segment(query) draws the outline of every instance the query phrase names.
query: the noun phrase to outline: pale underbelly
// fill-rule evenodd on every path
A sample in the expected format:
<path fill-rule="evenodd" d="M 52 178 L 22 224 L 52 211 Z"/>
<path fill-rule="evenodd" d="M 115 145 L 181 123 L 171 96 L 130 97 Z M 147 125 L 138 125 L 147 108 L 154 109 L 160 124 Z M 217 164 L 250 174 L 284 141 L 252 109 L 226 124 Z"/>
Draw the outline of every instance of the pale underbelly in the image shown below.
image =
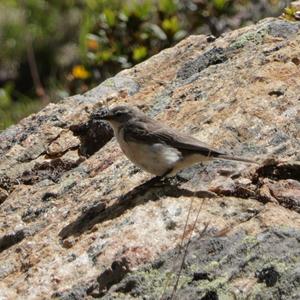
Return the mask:
<path fill-rule="evenodd" d="M 173 168 L 175 164 L 181 159 L 180 152 L 175 149 L 166 146 L 162 144 L 157 144 L 151 145 L 130 142 L 120 146 L 125 154 L 134 164 L 148 172 L 159 176 L 164 174 Z"/>
<path fill-rule="evenodd" d="M 164 144 L 159 144 L 159 143 L 151 145 L 130 142 L 128 143 L 122 142 L 121 144 L 119 141 L 122 150 L 128 158 L 130 160 L 136 165 L 142 169 L 150 173 L 160 176 L 170 172 L 170 175 L 175 175 L 179 171 L 201 161 L 207 160 L 207 157 L 197 154 L 191 155 L 187 157 L 182 157 L 181 152 L 174 148 L 168 146 Z"/>

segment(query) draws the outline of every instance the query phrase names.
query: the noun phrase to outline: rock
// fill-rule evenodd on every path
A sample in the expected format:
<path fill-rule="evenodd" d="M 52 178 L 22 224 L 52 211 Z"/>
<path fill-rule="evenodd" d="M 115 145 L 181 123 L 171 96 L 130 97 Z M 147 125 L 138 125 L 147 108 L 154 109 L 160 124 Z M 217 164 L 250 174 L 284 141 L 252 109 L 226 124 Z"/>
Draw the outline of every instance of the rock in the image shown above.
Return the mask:
<path fill-rule="evenodd" d="M 0 238 L 0 252 L 4 251 L 5 250 L 13 245 L 18 243 L 25 238 L 25 235 L 24 230 L 18 230 L 18 231 L 11 233 L 7 234 Z"/>
<path fill-rule="evenodd" d="M 295 9 L 300 10 L 300 1 L 292 1 L 290 5 L 291 5 L 291 7 Z"/>
<path fill-rule="evenodd" d="M 250 236 L 243 231 L 223 237 L 216 238 L 208 235 L 200 239 L 196 237 L 191 241 L 181 276 L 180 287 L 176 294 L 177 299 L 234 299 L 238 297 L 245 298 L 249 295 L 258 299 L 280 299 L 279 294 L 288 299 L 296 299 L 299 292 L 298 278 L 297 274 L 299 266 L 293 263 L 299 258 L 299 249 L 297 249 L 299 231 L 275 229 L 268 230 L 255 236 Z M 162 287 L 164 291 L 164 300 L 172 293 L 184 253 L 177 250 L 162 255 L 165 261 L 157 270 L 148 265 L 126 274 L 124 278 L 110 290 L 104 299 L 120 299 L 126 295 L 133 296 L 137 294 L 145 298 L 156 299 L 163 294 Z M 134 280 L 135 284 L 129 290 L 128 283 Z M 195 268 L 201 269 L 201 272 L 194 272 Z M 280 243 L 280 247 L 276 247 L 276 243 Z M 116 292 L 120 292 L 115 298 Z"/>
<path fill-rule="evenodd" d="M 123 278 L 129 271 L 130 270 L 128 264 L 128 263 L 124 257 L 122 260 L 113 262 L 110 268 L 106 269 L 103 273 L 101 273 L 97 279 L 99 286 L 99 296 L 103 295 L 110 287 L 116 283 L 120 282 Z"/>
<path fill-rule="evenodd" d="M 236 188 L 234 182 L 231 178 L 225 178 L 220 176 L 220 177 L 211 182 L 210 191 L 217 193 L 217 194 L 230 195 L 234 194 Z"/>
<path fill-rule="evenodd" d="M 269 194 L 273 196 L 270 196 L 277 201 L 283 206 L 290 208 L 300 213 L 300 182 L 290 179 L 288 180 L 280 180 L 276 182 L 272 181 L 269 180 L 265 182 L 266 187 L 269 191 Z"/>
<path fill-rule="evenodd" d="M 202 36 L 190 36 L 173 47 L 128 70 L 123 71 L 84 95 L 77 95 L 47 107 L 1 133 L 0 140 L 0 299 L 90 299 L 94 298 L 115 299 L 143 298 L 148 299 L 165 299 L 173 293 L 177 299 L 298 299 L 299 291 L 300 224 L 299 209 L 300 154 L 299 149 L 299 91 L 300 23 L 271 18 L 247 27 L 227 33 L 218 38 Z M 119 104 L 136 105 L 152 117 L 166 123 L 229 153 L 254 159 L 260 164 L 255 165 L 219 160 L 184 170 L 172 179 L 161 180 L 143 172 L 129 162 L 122 153 L 107 123 L 99 120 L 106 109 L 106 102 L 109 106 Z"/>
<path fill-rule="evenodd" d="M 47 154 L 52 156 L 56 155 L 63 154 L 68 150 L 70 150 L 76 148 L 80 145 L 80 140 L 76 137 L 74 136 L 72 132 L 68 130 L 63 130 L 60 134 L 55 140 L 51 142 L 47 149 Z"/>
<path fill-rule="evenodd" d="M 8 196 L 9 195 L 7 191 L 1 188 L 0 189 L 0 204 L 4 202 Z"/>
<path fill-rule="evenodd" d="M 259 278 L 258 279 L 258 282 L 263 282 L 265 283 L 267 287 L 271 287 L 275 285 L 279 279 L 280 275 L 276 270 L 275 268 L 271 266 L 258 271 L 255 273 L 255 277 Z"/>
<path fill-rule="evenodd" d="M 79 148 L 80 152 L 83 156 L 90 156 L 96 152 L 106 144 L 113 136 L 113 132 L 111 127 L 107 123 L 100 120 L 101 116 L 103 113 L 103 107 L 91 115 L 88 121 L 82 124 L 77 124 L 70 126 L 70 130 L 72 130 L 75 136 L 79 137 L 81 143 Z"/>

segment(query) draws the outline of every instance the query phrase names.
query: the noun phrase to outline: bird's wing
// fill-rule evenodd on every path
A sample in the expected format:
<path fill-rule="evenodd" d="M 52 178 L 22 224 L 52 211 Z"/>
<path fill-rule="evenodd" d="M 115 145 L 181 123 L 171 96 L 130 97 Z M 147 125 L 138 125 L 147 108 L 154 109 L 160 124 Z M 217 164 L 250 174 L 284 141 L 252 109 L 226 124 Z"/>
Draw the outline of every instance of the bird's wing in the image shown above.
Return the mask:
<path fill-rule="evenodd" d="M 194 152 L 201 154 L 205 156 L 211 156 L 216 157 L 225 154 L 213 148 L 188 135 L 180 133 L 175 130 L 157 122 L 148 119 L 147 123 L 141 122 L 135 122 L 131 124 L 127 124 L 123 129 L 123 132 L 125 141 L 130 142 L 151 144 L 158 143 L 164 143 L 169 146 L 174 147 L 181 151 Z"/>

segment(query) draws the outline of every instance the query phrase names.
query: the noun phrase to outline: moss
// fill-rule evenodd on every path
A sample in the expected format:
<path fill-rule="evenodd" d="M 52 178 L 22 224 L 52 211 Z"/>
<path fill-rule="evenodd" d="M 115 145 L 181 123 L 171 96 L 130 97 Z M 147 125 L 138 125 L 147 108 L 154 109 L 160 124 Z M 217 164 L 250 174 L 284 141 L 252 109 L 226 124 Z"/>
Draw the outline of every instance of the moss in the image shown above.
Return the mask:
<path fill-rule="evenodd" d="M 235 294 L 231 292 L 229 293 L 224 293 L 221 291 L 222 292 L 218 292 L 218 295 L 219 299 L 224 300 L 237 300 L 237 298 Z"/>
<path fill-rule="evenodd" d="M 242 243 L 251 244 L 258 244 L 258 241 L 256 236 L 248 235 L 242 240 Z"/>
<path fill-rule="evenodd" d="M 196 286 L 198 293 L 205 293 L 205 294 L 212 291 L 216 292 L 219 298 L 220 299 L 229 300 L 234 299 L 234 297 L 231 292 L 228 284 L 229 278 L 229 276 L 225 275 L 226 276 L 219 277 L 214 280 L 210 281 L 204 280 L 206 281 L 199 281 L 197 286 Z"/>
<path fill-rule="evenodd" d="M 235 49 L 243 48 L 245 46 L 250 43 L 257 45 L 263 42 L 263 40 L 267 32 L 266 28 L 263 28 L 256 31 L 251 31 L 246 33 L 242 35 L 234 42 L 230 45 L 230 48 Z"/>
<path fill-rule="evenodd" d="M 214 269 L 220 266 L 220 262 L 216 261 L 211 261 L 209 264 L 204 267 L 204 271 L 209 272 L 213 271 Z"/>
<path fill-rule="evenodd" d="M 266 287 L 266 284 L 264 283 L 256 283 L 251 289 L 251 290 L 247 298 L 247 299 L 251 300 L 264 299 L 289 299 L 287 298 L 277 298 L 276 295 L 275 297 L 276 293 L 274 290 L 272 293 L 272 289 L 270 287 Z M 278 293 L 277 296 L 279 297 Z"/>
<path fill-rule="evenodd" d="M 106 80 L 101 84 L 104 86 L 111 87 L 115 87 L 115 80 L 114 82 L 113 78 L 110 78 Z"/>
<path fill-rule="evenodd" d="M 199 265 L 195 264 L 193 264 L 189 266 L 189 272 L 193 274 L 194 273 L 199 271 Z"/>
<path fill-rule="evenodd" d="M 202 281 L 198 281 L 198 287 L 209 290 L 217 290 L 217 289 L 225 287 L 226 284 L 228 284 L 228 280 L 229 280 L 228 276 L 221 276 L 223 277 L 219 277 L 211 281 L 206 281 L 208 280 Z"/>
<path fill-rule="evenodd" d="M 156 298 L 160 298 L 165 291 L 169 291 L 173 289 L 175 283 L 177 278 L 177 273 L 173 272 L 159 272 L 159 270 L 151 269 L 146 269 L 148 270 L 138 271 L 134 274 L 141 280 L 141 286 L 144 293 L 153 295 Z M 191 283 L 192 278 L 182 273 L 180 277 L 178 285 L 178 289 L 186 286 L 190 281 Z"/>

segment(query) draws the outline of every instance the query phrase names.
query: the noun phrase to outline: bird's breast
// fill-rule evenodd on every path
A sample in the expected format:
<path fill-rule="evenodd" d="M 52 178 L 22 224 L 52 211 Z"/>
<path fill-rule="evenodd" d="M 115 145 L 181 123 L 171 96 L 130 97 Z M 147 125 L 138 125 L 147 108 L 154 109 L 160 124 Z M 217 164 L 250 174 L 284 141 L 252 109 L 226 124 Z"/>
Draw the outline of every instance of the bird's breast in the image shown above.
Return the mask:
<path fill-rule="evenodd" d="M 177 162 L 181 160 L 181 154 L 178 150 L 174 148 L 161 143 L 148 144 L 141 142 L 137 142 L 131 141 L 125 142 L 122 128 L 117 135 L 117 139 L 120 146 L 125 155 L 135 164 L 146 171 L 156 175 L 162 175 L 174 167 Z"/>

